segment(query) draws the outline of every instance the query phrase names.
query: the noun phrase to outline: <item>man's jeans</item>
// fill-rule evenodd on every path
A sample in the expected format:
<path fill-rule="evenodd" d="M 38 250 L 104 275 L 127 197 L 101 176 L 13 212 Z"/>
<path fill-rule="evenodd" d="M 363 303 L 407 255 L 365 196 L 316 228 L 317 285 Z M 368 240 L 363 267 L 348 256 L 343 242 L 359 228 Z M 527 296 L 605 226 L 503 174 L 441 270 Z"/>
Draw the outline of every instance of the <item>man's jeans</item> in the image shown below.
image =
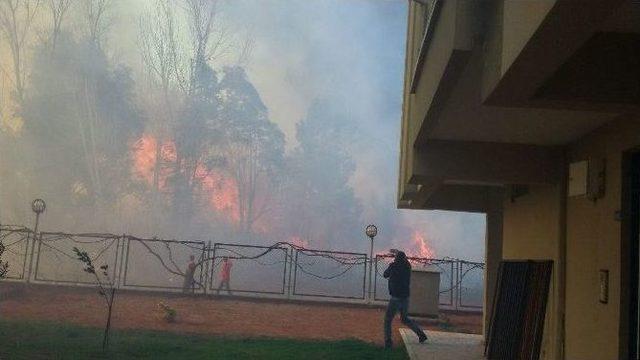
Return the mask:
<path fill-rule="evenodd" d="M 392 331 L 391 324 L 397 312 L 400 312 L 402 323 L 407 326 L 419 336 L 425 335 L 422 329 L 413 321 L 407 316 L 409 303 L 408 298 L 402 298 L 392 297 L 389 301 L 384 320 L 384 325 L 385 347 L 392 347 Z"/>

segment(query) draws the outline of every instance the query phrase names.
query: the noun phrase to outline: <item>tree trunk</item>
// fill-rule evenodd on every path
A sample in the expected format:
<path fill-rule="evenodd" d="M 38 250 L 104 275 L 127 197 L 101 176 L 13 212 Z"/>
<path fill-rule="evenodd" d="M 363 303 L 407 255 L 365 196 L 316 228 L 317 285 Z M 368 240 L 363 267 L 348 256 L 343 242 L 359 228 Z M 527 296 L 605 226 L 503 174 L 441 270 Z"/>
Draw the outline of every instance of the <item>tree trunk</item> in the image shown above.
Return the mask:
<path fill-rule="evenodd" d="M 106 351 L 108 347 L 109 343 L 109 336 L 111 324 L 112 312 L 113 304 L 115 297 L 116 289 L 112 287 L 111 292 L 111 293 L 108 304 L 108 315 L 103 338 L 103 343 L 102 345 L 103 351 Z"/>

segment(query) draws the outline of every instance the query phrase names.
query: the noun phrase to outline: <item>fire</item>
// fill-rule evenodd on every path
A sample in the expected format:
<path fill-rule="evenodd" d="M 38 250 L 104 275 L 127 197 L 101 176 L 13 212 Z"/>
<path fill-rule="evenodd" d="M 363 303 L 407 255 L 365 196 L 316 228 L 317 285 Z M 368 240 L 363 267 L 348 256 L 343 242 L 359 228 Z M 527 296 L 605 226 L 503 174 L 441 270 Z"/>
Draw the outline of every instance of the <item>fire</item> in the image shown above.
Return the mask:
<path fill-rule="evenodd" d="M 155 166 L 161 166 L 158 170 L 158 188 L 162 190 L 166 187 L 167 169 L 162 168 L 162 163 L 169 164 L 176 162 L 176 153 L 175 144 L 171 141 L 164 142 L 160 146 L 160 165 L 156 164 L 156 153 L 158 145 L 158 141 L 152 135 L 144 135 L 134 144 L 133 155 L 133 169 L 136 176 L 151 185 L 153 185 Z"/>
<path fill-rule="evenodd" d="M 135 175 L 151 184 L 153 180 L 153 173 L 156 163 L 155 155 L 157 144 L 155 138 L 145 135 L 137 141 L 134 146 L 133 166 Z"/>
<path fill-rule="evenodd" d="M 158 188 L 162 190 L 166 189 L 168 175 L 177 159 L 176 148 L 173 141 L 166 141 L 159 145 L 157 139 L 151 135 L 145 134 L 135 144 L 133 150 L 133 171 L 134 175 L 148 184 L 153 186 L 155 166 L 161 166 L 158 170 Z M 195 170 L 194 178 L 199 181 L 204 195 L 209 197 L 208 201 L 212 211 L 224 214 L 233 222 L 239 222 L 238 189 L 235 181 L 222 170 L 209 170 L 200 164 Z M 156 161 L 158 146 L 160 146 L 159 160 L 160 164 Z"/>
<path fill-rule="evenodd" d="M 289 240 L 289 242 L 297 246 L 304 248 L 308 248 L 309 243 L 307 242 L 309 241 L 298 236 L 292 236 Z"/>
<path fill-rule="evenodd" d="M 418 250 L 417 257 L 428 258 L 435 258 L 435 253 L 432 248 L 428 245 L 427 241 L 423 235 L 419 231 L 415 231 L 412 237 L 412 242 Z"/>
<path fill-rule="evenodd" d="M 225 176 L 222 172 L 208 171 L 203 167 L 198 167 L 196 170 L 196 177 L 200 180 L 204 190 L 208 193 L 210 197 L 209 202 L 211 206 L 215 211 L 227 214 L 234 222 L 239 221 L 240 216 L 238 202 L 238 190 L 235 181 L 229 177 Z"/>

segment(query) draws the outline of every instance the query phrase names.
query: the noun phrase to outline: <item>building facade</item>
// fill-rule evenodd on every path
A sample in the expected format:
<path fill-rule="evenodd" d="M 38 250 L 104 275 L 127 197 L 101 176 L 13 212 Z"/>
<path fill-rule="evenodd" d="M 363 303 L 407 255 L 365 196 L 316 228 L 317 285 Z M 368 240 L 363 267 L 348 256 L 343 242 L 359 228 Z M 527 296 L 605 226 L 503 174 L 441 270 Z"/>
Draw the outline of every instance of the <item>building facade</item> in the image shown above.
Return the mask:
<path fill-rule="evenodd" d="M 640 2 L 632 0 L 410 0 L 409 5 L 398 195 L 398 207 L 409 209 L 430 209 L 486 213 L 487 219 L 485 304 L 491 304 L 499 261 L 506 259 L 548 259 L 554 262 L 542 348 L 542 359 L 638 359 L 638 310 L 640 166 Z M 485 306 L 485 325 L 490 317 L 490 306 Z"/>

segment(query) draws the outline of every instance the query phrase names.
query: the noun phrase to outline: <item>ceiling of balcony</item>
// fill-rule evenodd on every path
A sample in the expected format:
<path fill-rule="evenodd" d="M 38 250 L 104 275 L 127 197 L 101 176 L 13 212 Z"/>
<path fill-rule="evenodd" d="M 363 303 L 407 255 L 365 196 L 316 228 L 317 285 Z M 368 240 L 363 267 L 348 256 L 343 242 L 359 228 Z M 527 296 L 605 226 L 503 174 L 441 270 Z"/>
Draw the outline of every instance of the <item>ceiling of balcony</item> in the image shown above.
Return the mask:
<path fill-rule="evenodd" d="M 432 139 L 471 141 L 506 142 L 545 145 L 560 145 L 568 143 L 576 139 L 612 119 L 617 114 L 601 112 L 529 108 L 512 108 L 482 105 L 480 90 L 482 64 L 479 57 L 475 57 L 469 63 L 455 89 L 451 94 L 444 109 L 432 126 L 432 130 L 427 136 Z"/>

